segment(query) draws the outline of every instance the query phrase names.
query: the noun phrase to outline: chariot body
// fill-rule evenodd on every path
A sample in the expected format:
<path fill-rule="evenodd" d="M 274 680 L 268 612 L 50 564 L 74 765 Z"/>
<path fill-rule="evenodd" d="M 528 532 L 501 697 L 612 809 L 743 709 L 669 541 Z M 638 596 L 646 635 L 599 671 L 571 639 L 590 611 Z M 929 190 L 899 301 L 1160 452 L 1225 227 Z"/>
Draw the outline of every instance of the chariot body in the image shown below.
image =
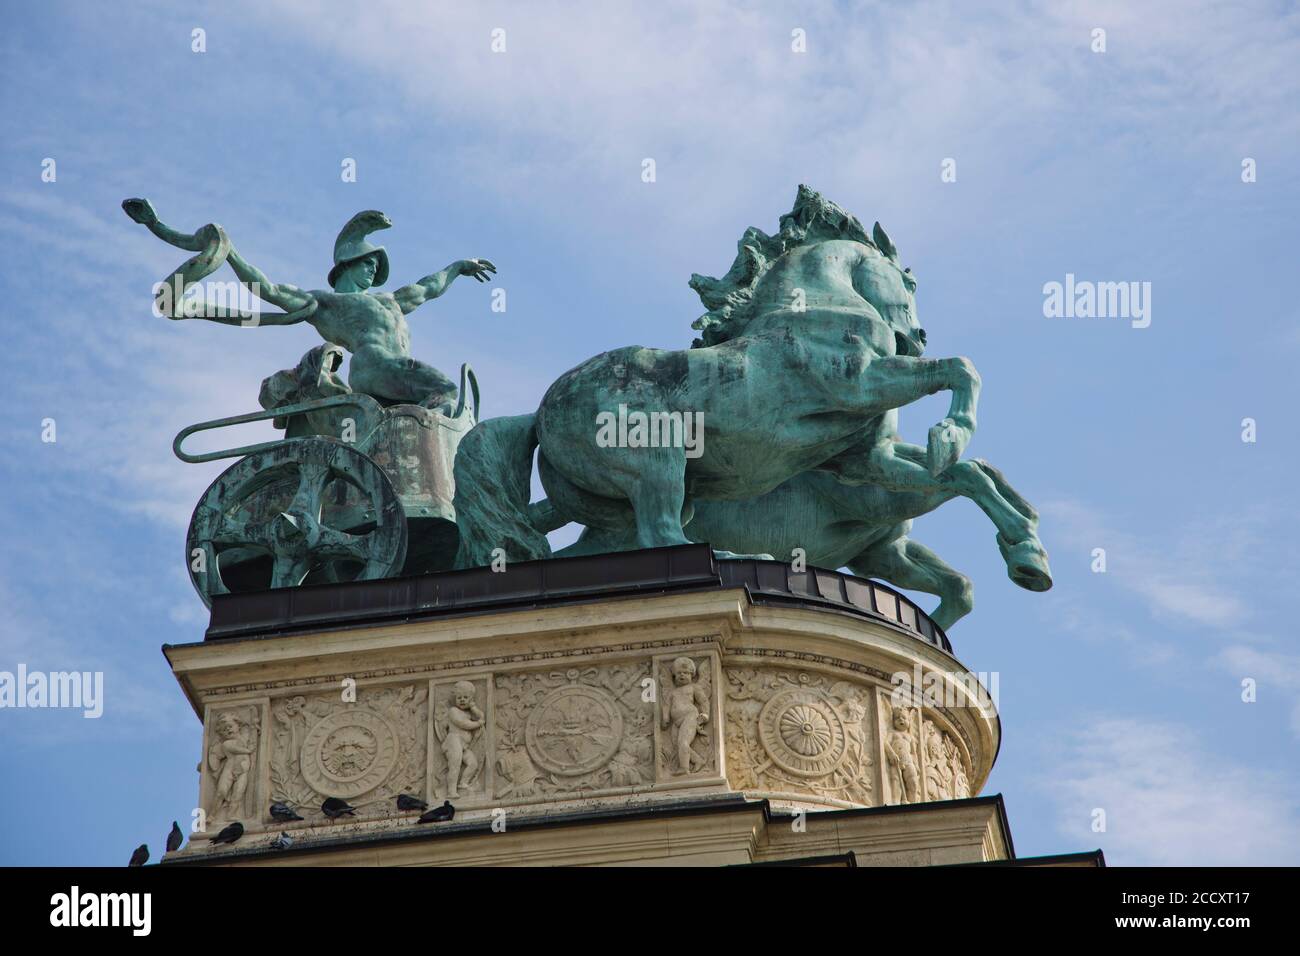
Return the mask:
<path fill-rule="evenodd" d="M 261 398 L 264 411 L 199 423 L 181 430 L 172 446 L 177 457 L 192 463 L 240 457 L 207 488 L 192 514 L 186 545 L 190 577 L 203 602 L 211 607 L 213 595 L 310 584 L 381 578 L 449 569 L 455 561 L 459 540 L 454 503 L 453 465 L 458 444 L 478 420 L 479 392 L 472 368 L 462 365 L 460 395 L 455 407 L 384 403 L 349 389 L 334 375 L 342 361 L 342 349 L 325 344 L 310 351 L 297 368 L 281 372 L 264 381 Z M 282 440 L 193 455 L 182 450 L 183 442 L 195 433 L 270 419 L 286 433 Z"/>

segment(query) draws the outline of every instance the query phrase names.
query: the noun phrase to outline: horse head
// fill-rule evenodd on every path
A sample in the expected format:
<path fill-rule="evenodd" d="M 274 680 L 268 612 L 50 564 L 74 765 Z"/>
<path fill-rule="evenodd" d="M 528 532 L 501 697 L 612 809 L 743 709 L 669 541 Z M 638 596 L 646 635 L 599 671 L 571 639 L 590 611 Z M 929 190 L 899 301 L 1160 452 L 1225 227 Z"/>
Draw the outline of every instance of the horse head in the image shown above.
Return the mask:
<path fill-rule="evenodd" d="M 854 272 L 854 286 L 856 291 L 871 304 L 894 331 L 897 354 L 918 357 L 923 354 L 926 343 L 926 332 L 918 322 L 915 300 L 916 281 L 910 270 L 901 266 L 896 248 L 880 224 L 876 222 L 873 229 L 873 246 L 879 255 L 865 257 Z"/>
<path fill-rule="evenodd" d="M 894 333 L 897 354 L 919 356 L 925 348 L 925 333 L 917 321 L 914 295 L 917 283 L 909 270 L 901 266 L 895 246 L 877 221 L 870 237 L 858 219 L 805 185 L 800 185 L 793 210 L 781 217 L 777 234 L 771 236 L 752 226 L 739 240 L 737 255 L 729 271 L 721 279 L 694 274 L 689 283 L 709 310 L 692 325 L 703 334 L 693 342 L 693 347 L 708 347 L 739 337 L 754 318 L 774 310 L 789 311 L 790 280 L 780 265 L 798 258 L 803 262 L 797 283 L 810 304 L 814 299 L 842 308 L 866 301 Z M 806 254 L 823 245 L 841 247 L 826 255 Z M 852 284 L 852 294 L 846 287 L 845 278 Z"/>

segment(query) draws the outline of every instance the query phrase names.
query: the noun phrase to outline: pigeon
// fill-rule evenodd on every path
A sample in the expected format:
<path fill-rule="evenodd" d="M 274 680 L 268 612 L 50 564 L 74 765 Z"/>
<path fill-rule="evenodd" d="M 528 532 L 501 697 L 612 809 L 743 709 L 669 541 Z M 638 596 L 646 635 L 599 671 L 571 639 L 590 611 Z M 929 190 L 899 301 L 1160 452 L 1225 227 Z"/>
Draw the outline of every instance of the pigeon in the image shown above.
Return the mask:
<path fill-rule="evenodd" d="M 290 822 L 303 820 L 304 818 L 297 814 L 289 804 L 280 802 L 270 804 L 269 815 L 277 822 Z"/>
<path fill-rule="evenodd" d="M 436 807 L 422 814 L 418 821 L 419 823 L 442 822 L 452 821 L 455 813 L 455 808 L 449 801 L 445 801 L 441 807 Z"/>
<path fill-rule="evenodd" d="M 428 804 L 424 801 L 416 797 L 403 793 L 397 796 L 396 801 L 398 809 L 404 811 L 413 811 L 415 810 L 424 811 L 428 809 Z"/>
<path fill-rule="evenodd" d="M 177 822 L 174 821 L 171 829 L 166 839 L 166 852 L 174 852 L 180 848 L 184 840 L 183 834 L 179 827 Z"/>
<path fill-rule="evenodd" d="M 211 842 L 213 845 L 229 843 L 232 844 L 241 838 L 244 833 L 244 828 L 242 824 L 238 822 L 234 822 L 223 828 Z"/>
<path fill-rule="evenodd" d="M 279 850 L 288 849 L 293 845 L 294 841 L 287 833 L 281 832 L 270 844 L 270 848 Z"/>
<path fill-rule="evenodd" d="M 355 815 L 355 808 L 349 805 L 346 801 L 339 798 L 331 797 L 325 799 L 321 806 L 321 810 L 324 815 L 331 819 L 336 819 L 345 815 Z"/>
<path fill-rule="evenodd" d="M 141 866 L 147 862 L 149 858 L 149 850 L 147 844 L 142 844 L 135 849 L 131 856 L 128 866 L 134 867 Z"/>

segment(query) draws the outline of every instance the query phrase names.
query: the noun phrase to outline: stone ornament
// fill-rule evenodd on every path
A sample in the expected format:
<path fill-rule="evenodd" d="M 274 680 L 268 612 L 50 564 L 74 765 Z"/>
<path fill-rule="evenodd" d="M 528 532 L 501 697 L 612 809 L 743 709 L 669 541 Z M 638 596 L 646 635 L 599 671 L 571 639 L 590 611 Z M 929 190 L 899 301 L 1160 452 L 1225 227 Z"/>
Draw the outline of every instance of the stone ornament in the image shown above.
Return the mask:
<path fill-rule="evenodd" d="M 656 691 L 659 720 L 657 725 L 659 779 L 663 781 L 678 777 L 718 772 L 716 757 L 713 696 L 714 674 L 712 656 L 673 655 L 657 657 L 655 661 Z"/>
<path fill-rule="evenodd" d="M 769 700 L 759 715 L 759 736 L 764 749 L 774 762 L 789 773 L 810 777 L 822 776 L 835 768 L 843 758 L 846 746 L 846 735 L 843 723 L 832 707 L 814 692 L 803 689 L 783 691 Z"/>
<path fill-rule="evenodd" d="M 396 729 L 378 714 L 362 708 L 349 708 L 331 714 L 312 727 L 306 735 L 300 760 L 304 779 L 316 792 L 344 798 L 351 798 L 371 791 L 387 778 L 396 764 L 400 745 Z"/>
<path fill-rule="evenodd" d="M 262 719 L 262 707 L 254 704 L 213 711 L 210 715 L 204 766 L 208 783 L 208 798 L 205 803 L 211 821 L 234 821 L 256 817 L 256 786 Z"/>
<path fill-rule="evenodd" d="M 926 718 L 925 723 L 925 761 L 926 799 L 931 800 L 962 799 L 970 796 L 969 779 L 964 756 L 951 734 L 941 730 L 933 720 Z"/>
<path fill-rule="evenodd" d="M 882 738 L 884 757 L 885 801 L 890 804 L 916 803 L 922 800 L 920 747 L 917 735 L 917 717 L 915 708 L 892 702 L 882 695 L 881 701 L 884 729 Z"/>
<path fill-rule="evenodd" d="M 802 671 L 744 667 L 727 669 L 727 770 L 734 788 L 781 793 L 812 793 L 822 797 L 862 805 L 875 805 L 875 761 L 872 752 L 870 689 L 865 685 Z"/>
<path fill-rule="evenodd" d="M 525 739 L 530 756 L 541 768 L 563 776 L 583 775 L 604 766 L 614 756 L 622 740 L 623 722 L 616 702 L 609 693 L 598 687 L 573 685 L 550 692 L 530 714 L 525 727 Z"/>
<path fill-rule="evenodd" d="M 488 677 L 460 679 L 449 683 L 435 683 L 432 688 L 434 737 L 430 743 L 430 756 L 434 792 L 437 798 L 454 800 L 484 796 L 487 792 L 486 780 L 490 771 L 488 729 Z"/>
<path fill-rule="evenodd" d="M 534 671 L 495 675 L 493 705 L 495 710 L 496 750 L 493 766 L 496 772 L 495 792 L 498 798 L 526 798 L 545 795 L 554 796 L 640 786 L 654 782 L 654 702 L 642 699 L 644 681 L 651 675 L 650 660 L 545 671 Z"/>
<path fill-rule="evenodd" d="M 325 797 L 343 798 L 358 808 L 358 815 L 392 815 L 396 793 L 423 794 L 427 785 L 428 685 L 405 685 L 397 687 L 358 688 L 356 702 L 342 702 L 337 694 L 294 695 L 277 699 L 271 706 L 273 730 L 270 767 L 272 799 L 300 807 L 318 807 Z"/>

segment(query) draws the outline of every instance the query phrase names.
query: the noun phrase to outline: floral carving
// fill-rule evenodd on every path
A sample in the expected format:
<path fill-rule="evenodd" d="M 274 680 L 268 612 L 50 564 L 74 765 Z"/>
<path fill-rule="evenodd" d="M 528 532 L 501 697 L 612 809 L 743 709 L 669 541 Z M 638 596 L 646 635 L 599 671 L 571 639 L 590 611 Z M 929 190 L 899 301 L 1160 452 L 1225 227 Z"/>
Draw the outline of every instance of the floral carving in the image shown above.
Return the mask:
<path fill-rule="evenodd" d="M 969 774 L 961 750 L 950 733 L 940 730 L 934 721 L 927 718 L 925 722 L 925 755 L 927 800 L 962 799 L 970 796 Z"/>

